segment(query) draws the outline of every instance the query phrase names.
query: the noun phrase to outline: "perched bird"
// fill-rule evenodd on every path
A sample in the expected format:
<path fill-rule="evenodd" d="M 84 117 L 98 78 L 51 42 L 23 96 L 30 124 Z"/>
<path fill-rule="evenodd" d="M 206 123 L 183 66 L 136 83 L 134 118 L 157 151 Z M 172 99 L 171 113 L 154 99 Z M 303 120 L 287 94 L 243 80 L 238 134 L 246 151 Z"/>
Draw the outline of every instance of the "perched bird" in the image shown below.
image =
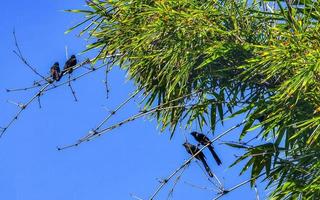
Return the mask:
<path fill-rule="evenodd" d="M 52 67 L 51 66 L 50 72 L 52 79 L 56 81 L 59 81 L 61 77 L 60 74 L 60 69 L 58 61 L 57 63 L 56 61 Z"/>
<path fill-rule="evenodd" d="M 264 115 L 260 116 L 257 118 L 260 123 L 261 123 L 267 118 L 265 117 L 267 116 Z"/>
<path fill-rule="evenodd" d="M 205 169 L 210 177 L 213 177 L 213 175 L 210 168 L 205 160 L 205 154 L 204 156 L 203 152 L 199 152 L 199 148 L 194 145 L 191 144 L 187 142 L 186 141 L 183 145 L 188 153 L 192 155 L 195 155 L 198 151 L 199 153 L 194 157 L 197 159 L 201 161 L 205 168 Z"/>
<path fill-rule="evenodd" d="M 73 71 L 73 67 L 77 64 L 77 61 L 75 55 L 72 55 L 66 62 L 64 66 L 64 71 L 67 71 L 70 75 Z"/>
<path fill-rule="evenodd" d="M 209 144 L 208 147 L 208 148 L 210 151 L 213 157 L 218 165 L 221 165 L 222 163 L 220 159 L 214 150 L 213 145 L 212 147 L 211 142 L 208 137 L 201 133 L 195 132 L 196 131 L 192 132 L 191 131 L 191 135 L 195 138 L 195 140 L 198 142 L 203 145 L 205 145 Z"/>

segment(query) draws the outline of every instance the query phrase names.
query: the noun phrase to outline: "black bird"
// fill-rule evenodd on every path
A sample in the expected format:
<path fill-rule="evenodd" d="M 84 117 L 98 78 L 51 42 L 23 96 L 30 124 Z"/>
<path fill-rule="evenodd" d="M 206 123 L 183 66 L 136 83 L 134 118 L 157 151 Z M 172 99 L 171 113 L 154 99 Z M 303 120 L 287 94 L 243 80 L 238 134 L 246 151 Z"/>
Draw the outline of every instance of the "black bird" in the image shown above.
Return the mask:
<path fill-rule="evenodd" d="M 213 157 L 218 165 L 221 165 L 222 163 L 220 159 L 214 150 L 213 146 L 211 144 L 212 143 L 209 139 L 208 137 L 201 133 L 195 132 L 196 131 L 192 132 L 191 131 L 191 135 L 195 138 L 196 142 L 197 140 L 200 144 L 205 145 L 210 144 L 208 147 L 208 148 L 210 151 Z"/>
<path fill-rule="evenodd" d="M 59 81 L 61 77 L 60 74 L 60 69 L 58 61 L 57 63 L 56 61 L 52 67 L 51 67 L 50 71 L 51 77 L 54 79 L 52 80 Z"/>
<path fill-rule="evenodd" d="M 77 61 L 75 55 L 72 55 L 66 62 L 64 66 L 64 71 L 67 71 L 70 75 L 73 71 L 73 67 L 77 64 Z"/>
<path fill-rule="evenodd" d="M 261 123 L 267 118 L 265 117 L 267 116 L 264 115 L 260 116 L 257 118 L 260 123 Z"/>
<path fill-rule="evenodd" d="M 210 168 L 205 160 L 205 155 L 202 153 L 204 152 L 199 152 L 199 151 L 200 149 L 194 145 L 191 144 L 187 142 L 186 141 L 183 145 L 188 153 L 192 155 L 196 154 L 198 151 L 199 153 L 194 157 L 197 159 L 201 161 L 205 168 L 205 169 L 210 177 L 213 177 L 213 175 Z"/>

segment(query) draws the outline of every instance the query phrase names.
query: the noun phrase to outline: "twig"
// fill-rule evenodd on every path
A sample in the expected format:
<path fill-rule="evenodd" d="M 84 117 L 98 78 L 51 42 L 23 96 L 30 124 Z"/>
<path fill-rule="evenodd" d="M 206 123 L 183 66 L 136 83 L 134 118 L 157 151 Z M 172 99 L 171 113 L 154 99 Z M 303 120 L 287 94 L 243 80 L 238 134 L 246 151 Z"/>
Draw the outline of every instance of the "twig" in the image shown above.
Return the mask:
<path fill-rule="evenodd" d="M 143 200 L 143 199 L 133 194 L 130 194 L 130 196 L 134 199 L 139 200 Z"/>
<path fill-rule="evenodd" d="M 108 79 L 109 69 L 107 69 L 105 75 L 105 80 L 104 80 L 106 92 L 106 97 L 108 100 L 109 96 L 109 93 L 110 91 L 108 83 Z"/>
<path fill-rule="evenodd" d="M 42 108 L 40 98 L 40 94 L 37 98 L 39 107 L 41 109 Z"/>
<path fill-rule="evenodd" d="M 88 135 L 87 135 L 80 140 L 84 140 L 88 139 L 92 136 L 96 134 L 97 134 L 97 132 L 110 118 L 114 115 L 124 106 L 138 94 L 143 88 L 139 89 L 141 90 L 137 90 L 123 102 L 114 110 L 110 111 L 110 114 L 104 119 L 103 120 L 96 128 L 91 130 Z"/>
<path fill-rule="evenodd" d="M 259 175 L 249 179 L 238 184 L 229 189 L 224 191 L 218 195 L 218 196 L 213 199 L 213 200 L 217 200 L 223 196 L 229 193 L 234 190 L 235 190 L 240 187 L 252 181 L 253 180 L 255 180 L 262 176 L 266 174 L 266 173 L 266 172 Z"/>
<path fill-rule="evenodd" d="M 70 80 L 71 75 L 69 72 L 68 79 L 68 85 L 70 89 L 75 101 L 77 102 L 78 100 L 76 96 L 75 92 L 71 84 L 71 78 Z"/>
<path fill-rule="evenodd" d="M 13 123 L 14 121 L 18 119 L 18 118 L 22 112 L 24 110 L 37 98 L 39 97 L 47 91 L 58 87 L 57 85 L 52 85 L 52 83 L 48 83 L 42 87 L 27 103 L 23 104 L 20 104 L 23 106 L 19 106 L 20 108 L 20 109 L 16 114 L 11 120 L 8 124 L 7 126 L 3 127 L 1 132 L 0 134 L 0 138 L 2 137 L 7 130 Z M 79 68 L 82 66 L 91 62 L 89 59 L 73 67 L 74 70 Z M 71 80 L 76 80 L 76 79 L 81 77 L 92 72 L 92 71 L 88 72 L 87 72 Z M 68 72 L 64 72 L 63 75 L 64 75 Z M 63 83 L 58 86 L 64 85 Z M 47 88 L 50 86 L 52 86 L 51 88 Z"/>
<path fill-rule="evenodd" d="M 20 108 L 24 107 L 24 104 L 23 103 L 19 103 L 9 100 L 7 100 L 7 102 L 17 106 Z"/>
<path fill-rule="evenodd" d="M 173 186 L 169 192 L 167 198 L 168 199 L 173 196 L 173 193 L 175 188 L 177 184 L 181 178 L 185 170 L 190 165 L 186 165 L 182 170 L 180 174 L 179 173 L 179 177 L 178 175 L 174 182 Z"/>
<path fill-rule="evenodd" d="M 156 108 L 146 111 L 142 111 L 120 122 L 101 130 L 95 132 L 91 130 L 87 135 L 80 139 L 76 143 L 68 145 L 61 147 L 57 147 L 58 150 L 64 150 L 70 148 L 75 147 L 81 144 L 81 143 L 90 141 L 95 138 L 100 136 L 105 133 L 121 126 L 127 123 L 135 120 L 142 117 L 153 113 L 162 110 L 171 109 L 181 107 L 186 107 L 181 105 L 179 106 L 173 106 L 161 108 Z"/>
<path fill-rule="evenodd" d="M 256 200 L 260 200 L 258 189 L 256 184 L 255 183 L 254 187 L 256 194 Z"/>
<path fill-rule="evenodd" d="M 112 111 L 111 112 L 96 128 L 95 131 L 99 130 L 111 117 L 111 116 L 116 114 L 116 112 L 122 108 L 124 106 L 138 94 L 143 88 L 140 90 L 135 91 L 132 95 L 131 95 L 123 102 L 114 110 Z"/>
<path fill-rule="evenodd" d="M 41 85 L 33 85 L 33 86 L 22 88 L 10 89 L 6 89 L 7 92 L 11 92 L 24 91 L 37 88 L 43 86 Z"/>
<path fill-rule="evenodd" d="M 180 107 L 185 107 L 185 105 L 172 106 L 168 107 L 163 107 L 166 105 L 192 95 L 197 93 L 200 91 L 196 91 L 196 92 L 191 93 L 177 98 L 168 102 L 159 105 L 152 108 L 148 110 L 143 110 L 132 116 L 118 123 L 108 127 L 99 131 L 97 131 L 97 129 L 89 131 L 89 133 L 80 139 L 76 143 L 68 145 L 61 147 L 57 147 L 58 150 L 62 150 L 77 146 L 86 141 L 90 141 L 90 140 L 100 136 L 106 132 L 107 132 L 116 128 L 123 125 L 124 124 L 142 117 L 155 112 L 162 110 L 175 108 Z M 98 127 L 100 128 L 114 113 L 112 113 L 104 119 L 100 124 Z M 120 104 L 119 109 L 124 105 L 125 105 L 126 100 L 124 103 Z M 129 96 L 129 100 L 131 99 Z"/>
<path fill-rule="evenodd" d="M 213 191 L 218 191 L 212 188 L 210 188 L 203 186 L 199 186 L 186 181 L 184 181 L 184 183 L 191 186 L 192 187 L 199 189 Z"/>
<path fill-rule="evenodd" d="M 13 123 L 14 121 L 18 119 L 18 118 L 22 112 L 24 110 L 39 96 L 43 93 L 43 91 L 52 83 L 48 83 L 38 91 L 27 103 L 23 104 L 23 105 L 20 109 L 8 124 L 7 126 L 3 128 L 2 132 L 0 134 L 0 138 L 2 137 L 7 130 Z"/>
<path fill-rule="evenodd" d="M 244 121 L 230 128 L 224 132 L 217 136 L 213 139 L 206 145 L 205 145 L 197 152 L 186 161 L 171 174 L 165 179 L 167 181 L 162 183 L 161 183 L 153 194 L 150 198 L 149 200 L 153 200 L 161 190 L 167 183 L 173 177 L 182 169 L 183 169 L 185 165 L 186 165 L 191 161 L 201 152 L 206 148 L 212 143 L 216 141 L 233 130 L 239 127 L 247 121 Z"/>
<path fill-rule="evenodd" d="M 221 182 L 214 172 L 212 172 L 213 176 L 214 176 L 214 180 L 217 182 L 217 183 L 215 183 L 216 182 L 212 181 L 210 176 L 208 176 L 208 173 L 204 170 L 206 169 L 203 169 L 202 165 L 201 165 L 196 161 L 197 164 L 202 171 L 204 175 L 208 180 L 208 181 L 214 185 L 215 187 L 219 189 L 219 191 L 223 190 L 223 186 L 222 186 Z M 217 184 L 218 183 L 219 185 L 217 185 Z"/>
<path fill-rule="evenodd" d="M 63 146 L 61 147 L 57 146 L 57 150 L 64 150 L 70 148 L 75 147 L 83 143 L 84 142 L 88 142 L 96 138 L 101 136 L 103 134 L 121 126 L 129 122 L 131 122 L 135 120 L 145 116 L 162 110 L 166 110 L 176 108 L 185 108 L 194 106 L 199 104 L 181 105 L 172 106 L 164 107 L 164 106 L 173 102 L 181 99 L 196 93 L 200 92 L 201 91 L 197 91 L 197 92 L 186 95 L 175 99 L 169 102 L 156 106 L 151 109 L 147 110 L 143 110 L 136 114 L 117 123 L 99 131 L 90 130 L 88 134 L 81 138 L 76 142 L 72 144 Z M 215 103 L 221 103 L 220 101 L 216 101 Z M 214 103 L 213 101 L 210 103 Z"/>
<path fill-rule="evenodd" d="M 24 64 L 30 68 L 33 72 L 44 80 L 49 83 L 48 79 L 39 73 L 38 73 L 36 69 L 29 64 L 22 54 L 22 53 L 18 44 L 15 32 L 15 30 L 13 30 L 13 34 L 15 42 L 15 45 L 17 49 L 17 51 L 13 50 L 14 53 L 21 59 Z"/>
<path fill-rule="evenodd" d="M 102 64 L 102 65 L 96 68 L 94 69 L 96 70 L 91 70 L 84 73 L 76 77 L 70 79 L 70 81 L 75 81 L 82 77 L 95 71 L 104 67 L 105 65 L 106 64 Z M 64 86 L 62 85 L 66 85 L 70 82 L 69 81 L 68 79 L 67 81 L 63 82 L 60 83 L 55 85 L 55 86 L 50 87 L 45 90 L 45 92 L 56 88 L 59 87 Z"/>
<path fill-rule="evenodd" d="M 84 76 L 93 72 L 106 66 L 109 63 L 104 63 L 99 66 L 95 68 L 90 69 L 89 71 L 85 72 L 82 74 L 74 78 L 71 78 L 70 81 L 76 81 L 78 79 Z M 65 81 L 67 82 L 64 82 L 57 84 L 56 85 L 45 90 L 46 91 L 54 89 L 57 87 L 68 84 L 69 82 L 69 81 Z M 117 54 L 113 55 L 107 56 L 107 58 L 111 58 L 123 55 L 121 54 Z M 79 68 L 83 66 L 84 65 L 77 65 L 72 69 L 74 70 Z M 88 62 L 85 64 L 91 63 L 92 60 L 88 60 L 84 62 Z"/>
<path fill-rule="evenodd" d="M 10 89 L 6 89 L 7 92 L 9 92 L 24 91 L 37 88 L 43 86 L 48 82 L 46 81 L 44 84 L 40 82 L 43 80 L 39 80 L 41 81 L 35 81 L 33 86 L 31 86 L 23 88 Z M 86 72 L 79 76 L 75 78 L 72 78 L 71 81 L 74 81 L 79 78 L 86 75 L 91 72 L 101 68 L 105 66 L 106 65 L 105 63 L 100 66 L 95 68 L 91 68 L 88 72 Z M 91 63 L 93 59 L 87 59 L 87 60 L 73 67 L 73 71 L 81 67 L 84 67 L 85 64 L 87 64 Z M 67 81 L 63 83 L 56 84 L 46 90 L 50 90 L 62 85 L 68 84 L 68 81 Z M 106 58 L 112 58 L 123 55 L 121 54 L 116 54 L 112 55 L 106 56 Z M 44 79 L 48 80 L 51 77 L 49 76 Z M 62 76 L 66 74 L 65 72 Z"/>

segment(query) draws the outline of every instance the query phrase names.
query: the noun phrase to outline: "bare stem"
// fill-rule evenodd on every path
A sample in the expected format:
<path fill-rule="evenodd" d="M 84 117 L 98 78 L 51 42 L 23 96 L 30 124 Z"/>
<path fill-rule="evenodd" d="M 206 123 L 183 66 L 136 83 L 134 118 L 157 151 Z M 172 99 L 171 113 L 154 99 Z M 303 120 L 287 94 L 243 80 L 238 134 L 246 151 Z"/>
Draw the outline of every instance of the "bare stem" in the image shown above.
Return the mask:
<path fill-rule="evenodd" d="M 252 181 L 253 180 L 255 180 L 262 176 L 266 174 L 267 173 L 263 173 L 259 175 L 249 179 L 238 184 L 229 189 L 226 190 L 221 193 L 216 197 L 212 200 L 217 200 L 223 196 L 229 193 L 234 190 L 235 190 L 248 183 Z"/>
<path fill-rule="evenodd" d="M 28 67 L 37 75 L 47 82 L 48 82 L 48 79 L 45 78 L 47 77 L 45 77 L 38 72 L 37 71 L 37 70 L 28 63 L 24 56 L 23 56 L 18 43 L 17 40 L 16 33 L 15 35 L 15 31 L 14 29 L 13 34 L 15 42 L 15 45 L 17 49 L 17 51 L 14 50 L 13 52 L 21 59 L 24 64 Z"/>

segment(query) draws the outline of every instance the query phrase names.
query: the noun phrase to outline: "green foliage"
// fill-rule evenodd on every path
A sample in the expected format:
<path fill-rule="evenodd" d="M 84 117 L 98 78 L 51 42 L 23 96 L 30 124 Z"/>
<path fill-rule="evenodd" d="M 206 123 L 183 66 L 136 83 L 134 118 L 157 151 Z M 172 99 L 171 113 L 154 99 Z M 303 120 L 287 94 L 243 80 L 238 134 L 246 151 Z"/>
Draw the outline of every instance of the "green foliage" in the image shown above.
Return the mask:
<path fill-rule="evenodd" d="M 135 83 L 139 90 L 143 89 L 146 97 L 143 103 L 146 109 L 156 104 L 163 106 L 154 114 L 163 130 L 169 127 L 173 134 L 178 124 L 184 124 L 186 128 L 196 122 L 200 128 L 209 125 L 214 132 L 218 115 L 220 122 L 244 113 L 247 120 L 239 137 L 241 141 L 248 133 L 256 129 L 260 131 L 258 135 L 267 143 L 253 146 L 230 145 L 236 148 L 246 149 L 246 153 L 234 163 L 248 160 L 243 172 L 250 168 L 253 180 L 264 172 L 271 186 L 275 187 L 272 199 L 317 199 L 320 195 L 320 166 L 319 162 L 320 116 L 320 2 L 315 0 L 252 1 L 186 0 L 139 0 L 135 1 L 123 0 L 95 0 L 87 2 L 88 10 L 74 10 L 70 12 L 83 13 L 87 19 L 69 30 L 85 26 L 80 33 L 94 39 L 86 51 L 99 49 L 96 60 L 107 61 L 107 55 L 122 54 L 113 58 Z"/>

